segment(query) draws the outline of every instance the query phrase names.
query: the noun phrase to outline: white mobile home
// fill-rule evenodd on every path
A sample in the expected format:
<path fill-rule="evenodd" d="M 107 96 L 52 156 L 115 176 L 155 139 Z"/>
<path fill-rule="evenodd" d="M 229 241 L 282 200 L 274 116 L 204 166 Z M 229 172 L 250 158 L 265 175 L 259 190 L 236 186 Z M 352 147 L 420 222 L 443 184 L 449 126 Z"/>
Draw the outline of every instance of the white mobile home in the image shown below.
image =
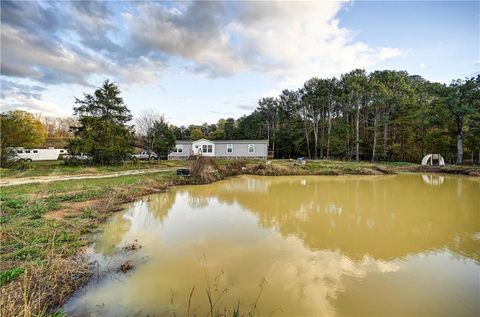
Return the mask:
<path fill-rule="evenodd" d="M 52 160 L 58 160 L 60 155 L 68 154 L 68 151 L 65 149 L 57 149 L 53 148 L 43 149 L 35 149 L 15 148 L 15 160 L 35 161 Z"/>
<path fill-rule="evenodd" d="M 177 141 L 174 151 L 168 155 L 168 159 L 186 159 L 193 155 L 198 155 L 222 158 L 257 158 L 266 159 L 268 154 L 268 140 L 213 140 L 202 139 L 194 141 Z"/>

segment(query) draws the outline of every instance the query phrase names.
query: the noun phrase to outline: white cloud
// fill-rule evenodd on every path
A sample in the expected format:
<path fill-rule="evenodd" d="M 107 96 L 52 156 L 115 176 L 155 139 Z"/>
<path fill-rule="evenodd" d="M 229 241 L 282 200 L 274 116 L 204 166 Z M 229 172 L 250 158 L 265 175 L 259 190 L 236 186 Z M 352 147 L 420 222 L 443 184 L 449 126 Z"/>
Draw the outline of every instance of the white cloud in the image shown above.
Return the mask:
<path fill-rule="evenodd" d="M 342 7 L 343 2 L 318 2 L 296 3 L 289 2 L 271 4 L 263 17 L 242 26 L 239 32 L 244 35 L 247 47 L 257 52 L 257 59 L 262 61 L 255 66 L 285 82 L 297 85 L 302 83 L 307 79 L 313 76 L 333 76 L 357 68 L 365 68 L 385 59 L 398 56 L 402 53 L 397 48 L 373 48 L 362 42 L 355 42 L 350 31 L 340 26 L 336 16 Z"/>
<path fill-rule="evenodd" d="M 198 1 L 188 6 L 184 6 L 174 9 L 168 9 L 159 4 L 147 4 L 140 7 L 138 17 L 131 14 L 124 15 L 132 33 L 132 39 L 149 52 L 164 53 L 182 58 L 194 64 L 193 69 L 214 76 L 224 76 L 251 70 L 268 74 L 283 83 L 299 84 L 313 76 L 332 76 L 357 68 L 366 68 L 383 60 L 403 55 L 399 48 L 385 47 L 371 47 L 364 43 L 355 41 L 352 31 L 341 27 L 336 16 L 346 2 L 243 2 L 232 4 L 205 4 Z"/>
<path fill-rule="evenodd" d="M 112 76 L 123 82 L 153 82 L 168 65 L 206 74 L 213 77 L 228 76 L 243 72 L 252 71 L 267 74 L 282 84 L 299 85 L 312 76 L 332 76 L 357 68 L 366 68 L 384 60 L 397 57 L 404 53 L 399 49 L 392 47 L 373 47 L 355 40 L 354 32 L 340 25 L 337 15 L 350 1 L 289 2 L 204 2 L 193 1 L 176 3 L 129 3 L 119 16 L 112 7 L 116 4 L 96 3 L 74 3 L 68 6 L 11 4 L 5 5 L 2 21 L 2 75 L 33 79 L 45 83 L 61 83 L 70 82 L 88 85 L 93 76 Z M 56 18 L 54 22 L 47 24 L 52 18 Z"/>
<path fill-rule="evenodd" d="M 68 114 L 63 107 L 53 102 L 39 99 L 24 97 L 25 96 L 16 95 L 2 100 L 2 107 L 1 111 L 22 110 L 34 113 L 39 113 L 44 114 L 48 116 L 67 116 Z"/>
<path fill-rule="evenodd" d="M 422 63 L 419 65 L 421 69 L 426 69 L 428 66 L 426 64 Z"/>
<path fill-rule="evenodd" d="M 337 15 L 349 1 L 293 2 L 172 2 L 167 5 L 162 2 L 130 2 L 121 4 L 122 14 L 115 2 L 73 2 L 68 4 L 11 2 L 3 1 L 2 5 L 1 52 L 1 73 L 7 78 L 19 78 L 58 87 L 66 84 L 88 86 L 107 77 L 121 84 L 143 84 L 155 82 L 167 70 L 178 72 L 193 72 L 215 77 L 225 77 L 245 72 L 265 75 L 277 83 L 272 87 L 299 86 L 312 76 L 323 77 L 338 75 L 356 68 L 367 68 L 381 61 L 397 57 L 406 52 L 396 47 L 372 47 L 367 44 L 356 40 L 353 31 L 341 26 Z M 55 109 L 54 103 L 38 103 L 43 97 L 23 99 L 8 104 L 29 104 L 32 109 Z M 270 95 L 278 96 L 279 91 L 273 91 Z"/>

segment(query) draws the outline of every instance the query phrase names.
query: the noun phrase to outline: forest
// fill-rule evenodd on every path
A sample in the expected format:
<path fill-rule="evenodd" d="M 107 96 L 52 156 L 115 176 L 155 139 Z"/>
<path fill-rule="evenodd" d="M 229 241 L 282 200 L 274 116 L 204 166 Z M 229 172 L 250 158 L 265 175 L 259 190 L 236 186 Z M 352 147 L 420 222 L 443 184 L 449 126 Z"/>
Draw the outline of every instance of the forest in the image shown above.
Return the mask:
<path fill-rule="evenodd" d="M 211 139 L 268 139 L 275 158 L 288 158 L 305 157 L 315 159 L 328 159 L 386 161 L 404 161 L 419 162 L 425 153 L 441 153 L 449 163 L 480 163 L 480 76 L 455 80 L 448 85 L 429 81 L 417 75 L 411 75 L 404 71 L 385 70 L 368 73 L 364 70 L 356 69 L 337 78 L 311 78 L 301 87 L 296 90 L 285 90 L 277 97 L 261 98 L 254 112 L 236 119 L 221 119 L 215 124 L 209 124 L 172 127 L 176 139 L 196 139 L 204 137 Z"/>

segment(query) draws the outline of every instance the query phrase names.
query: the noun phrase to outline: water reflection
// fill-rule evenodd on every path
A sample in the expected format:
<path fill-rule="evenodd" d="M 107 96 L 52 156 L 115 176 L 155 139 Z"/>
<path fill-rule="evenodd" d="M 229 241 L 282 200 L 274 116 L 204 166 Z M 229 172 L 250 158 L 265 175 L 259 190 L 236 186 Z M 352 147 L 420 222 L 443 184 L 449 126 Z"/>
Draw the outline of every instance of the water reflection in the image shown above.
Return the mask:
<path fill-rule="evenodd" d="M 405 256 L 411 253 L 448 247 L 451 251 L 480 260 L 480 249 L 471 243 L 471 234 L 480 231 L 480 182 L 474 178 L 454 177 L 444 176 L 445 186 L 434 188 L 425 185 L 418 175 L 364 177 L 310 177 L 236 178 L 235 183 L 238 188 L 242 182 L 250 184 L 257 182 L 264 188 L 266 184 L 269 190 L 255 191 L 228 190 L 232 185 L 224 181 L 207 186 L 179 188 L 177 192 L 188 193 L 190 199 L 216 197 L 221 203 L 230 204 L 237 203 L 255 214 L 258 218 L 261 225 L 266 228 L 277 228 L 285 236 L 294 235 L 302 239 L 308 248 L 338 250 L 352 258 L 359 259 L 365 254 L 369 254 L 379 259 L 387 260 Z M 457 248 L 453 242 L 456 238 L 462 241 Z M 301 185 L 301 180 L 307 182 L 308 186 Z M 464 181 L 468 186 L 461 188 Z M 173 192 L 169 195 L 177 195 Z"/>
<path fill-rule="evenodd" d="M 66 305 L 67 312 L 82 315 L 122 316 L 135 314 L 146 315 L 184 313 L 190 291 L 195 286 L 192 309 L 201 315 L 208 312 L 208 303 L 205 293 L 207 287 L 230 290 L 220 298 L 217 308 L 235 307 L 238 299 L 244 312 L 250 310 L 260 290 L 260 281 L 266 279 L 258 305 L 259 315 L 316 315 L 433 315 L 437 313 L 478 314 L 480 242 L 477 238 L 480 233 L 480 183 L 478 179 L 444 176 L 442 186 L 429 186 L 418 174 L 374 177 L 240 177 L 208 185 L 181 187 L 130 205 L 124 213 L 116 215 L 106 226 L 93 248 L 92 258 L 98 260 L 104 270 L 111 269 L 126 259 L 131 259 L 137 268 L 126 275 L 111 273 L 99 281 L 92 282 Z M 135 254 L 117 252 L 120 247 L 136 239 L 144 246 Z"/>
<path fill-rule="evenodd" d="M 437 186 L 442 185 L 444 181 L 444 177 L 443 175 L 433 174 L 424 174 L 423 176 L 422 174 L 422 179 L 424 182 L 425 183 L 432 186 Z"/>

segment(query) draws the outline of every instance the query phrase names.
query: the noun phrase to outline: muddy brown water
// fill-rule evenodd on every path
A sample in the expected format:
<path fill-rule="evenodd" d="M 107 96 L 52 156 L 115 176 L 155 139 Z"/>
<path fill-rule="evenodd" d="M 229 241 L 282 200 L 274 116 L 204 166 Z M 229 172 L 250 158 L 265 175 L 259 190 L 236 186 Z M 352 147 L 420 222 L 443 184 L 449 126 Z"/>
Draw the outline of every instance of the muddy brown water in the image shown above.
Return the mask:
<path fill-rule="evenodd" d="M 178 187 L 127 205 L 124 211 L 115 215 L 105 226 L 88 253 L 97 273 L 90 283 L 76 293 L 64 307 L 66 313 L 81 316 L 185 316 L 188 310 L 190 315 L 206 316 L 210 313 L 209 292 L 214 313 L 231 312 L 238 306 L 243 314 L 285 316 L 480 316 L 480 178 L 458 176 L 407 174 L 386 176 L 318 176 L 270 177 L 242 176 L 207 185 Z M 117 270 L 127 260 L 134 267 L 123 274 Z M 122 248 L 133 243 L 139 244 L 141 248 Z"/>

